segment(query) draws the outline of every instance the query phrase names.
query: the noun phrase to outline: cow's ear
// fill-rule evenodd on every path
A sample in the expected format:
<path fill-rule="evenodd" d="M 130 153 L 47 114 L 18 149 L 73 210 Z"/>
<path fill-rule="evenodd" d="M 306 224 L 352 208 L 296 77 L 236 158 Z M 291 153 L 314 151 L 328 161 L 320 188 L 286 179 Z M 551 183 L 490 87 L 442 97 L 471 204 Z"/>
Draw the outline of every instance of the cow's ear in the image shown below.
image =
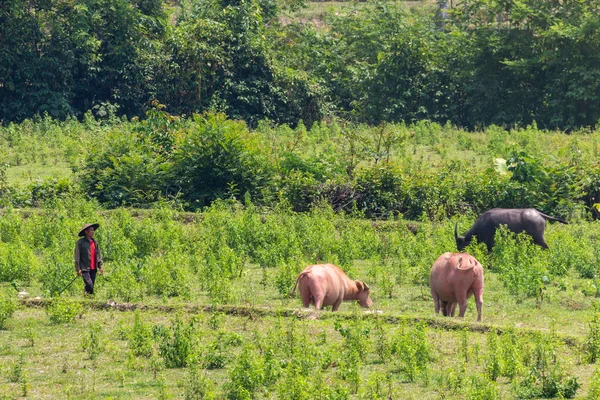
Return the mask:
<path fill-rule="evenodd" d="M 364 290 L 363 285 L 364 285 L 363 282 L 356 280 L 355 283 L 357 287 L 358 290 L 360 291 Z"/>

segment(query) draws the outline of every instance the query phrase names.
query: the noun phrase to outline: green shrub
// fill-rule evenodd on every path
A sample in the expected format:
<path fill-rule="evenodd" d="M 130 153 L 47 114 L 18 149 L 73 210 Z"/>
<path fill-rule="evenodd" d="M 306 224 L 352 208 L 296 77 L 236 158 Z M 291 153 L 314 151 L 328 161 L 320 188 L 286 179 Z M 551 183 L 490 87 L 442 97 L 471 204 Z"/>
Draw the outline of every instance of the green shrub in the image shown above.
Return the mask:
<path fill-rule="evenodd" d="M 264 372 L 262 364 L 252 349 L 245 345 L 240 354 L 235 361 L 229 373 L 229 382 L 226 383 L 224 388 L 228 399 L 236 400 L 251 399 L 257 398 L 264 382 Z"/>
<path fill-rule="evenodd" d="M 157 336 L 159 341 L 159 354 L 164 360 L 167 368 L 179 368 L 187 366 L 188 359 L 192 346 L 192 337 L 194 333 L 194 328 L 193 324 L 186 324 L 178 314 L 172 322 L 170 329 L 155 327 L 155 336 Z"/>
<path fill-rule="evenodd" d="M 496 400 L 500 399 L 498 389 L 494 381 L 489 380 L 486 376 L 481 376 L 475 375 L 471 377 L 467 390 L 466 399 L 471 400 Z"/>
<path fill-rule="evenodd" d="M 225 367 L 229 360 L 230 356 L 230 352 L 227 346 L 223 340 L 223 335 L 220 333 L 215 341 L 211 343 L 206 347 L 202 353 L 202 364 L 203 368 L 209 369 L 221 369 Z"/>
<path fill-rule="evenodd" d="M 24 368 L 25 364 L 25 356 L 22 354 L 20 354 L 18 359 L 13 364 L 12 368 L 8 377 L 9 382 L 15 383 L 22 382 L 25 376 L 26 372 Z"/>
<path fill-rule="evenodd" d="M 192 275 L 187 267 L 189 261 L 185 255 L 170 252 L 162 257 L 150 258 L 146 258 L 140 273 L 148 294 L 169 297 L 180 296 L 184 298 L 189 298 L 191 292 L 190 285 L 192 281 Z"/>
<path fill-rule="evenodd" d="M 45 253 L 44 262 L 45 268 L 39 275 L 39 279 L 45 292 L 52 296 L 58 296 L 62 290 L 66 293 L 73 293 L 77 291 L 78 283 L 81 284 L 83 279 L 77 278 L 72 255 L 65 252 L 58 248 L 58 244 L 55 245 L 47 249 Z M 72 243 L 73 249 L 76 243 Z"/>
<path fill-rule="evenodd" d="M 588 326 L 589 330 L 584 343 L 584 349 L 586 361 L 590 363 L 595 363 L 600 357 L 600 312 L 595 312 L 593 316 L 591 321 Z"/>
<path fill-rule="evenodd" d="M 134 322 L 132 330 L 129 336 L 129 347 L 134 355 L 148 358 L 153 355 L 153 345 L 154 343 L 152 334 L 152 330 L 149 325 L 143 322 L 140 311 L 136 309 L 134 317 Z"/>
<path fill-rule="evenodd" d="M 501 360 L 501 365 L 502 375 L 512 379 L 518 375 L 522 371 L 521 358 L 521 350 L 517 336 L 513 330 L 510 329 L 503 332 L 500 340 L 499 349 Z"/>
<path fill-rule="evenodd" d="M 523 380 L 513 386 L 516 397 L 527 399 L 540 397 L 547 398 L 573 398 L 580 386 L 581 386 L 576 377 L 569 376 L 558 358 L 557 351 L 559 345 L 559 341 L 555 334 L 546 335 L 539 334 L 532 337 L 533 350 L 531 355 L 527 361 L 527 366 L 530 368 L 529 373 Z"/>
<path fill-rule="evenodd" d="M 13 297 L 1 291 L 0 292 L 0 329 L 4 328 L 5 323 L 13 314 L 17 309 L 18 305 L 17 300 Z"/>
<path fill-rule="evenodd" d="M 72 322 L 74 321 L 75 317 L 82 314 L 84 310 L 82 304 L 75 300 L 64 297 L 53 297 L 46 307 L 46 311 L 52 324 L 60 324 Z"/>
<path fill-rule="evenodd" d="M 277 393 L 279 399 L 293 400 L 294 399 L 308 399 L 311 395 L 311 390 L 309 378 L 301 372 L 301 368 L 295 360 L 292 360 L 287 366 L 287 368 L 283 371 L 281 379 L 277 382 Z"/>
<path fill-rule="evenodd" d="M 600 398 L 600 369 L 596 368 L 591 379 L 590 388 L 586 397 L 586 400 L 595 400 L 599 398 Z"/>
<path fill-rule="evenodd" d="M 546 255 L 542 248 L 532 243 L 531 238 L 523 232 L 516 236 L 504 226 L 496 231 L 495 238 L 495 245 L 493 249 L 492 260 L 493 268 L 498 271 L 504 284 L 513 295 L 520 297 L 524 296 L 529 297 L 534 297 L 539 302 L 543 301 L 544 292 L 546 288 L 546 283 L 549 282 L 550 274 L 546 267 Z"/>
<path fill-rule="evenodd" d="M 208 400 L 217 399 L 212 382 L 202 373 L 197 366 L 190 366 L 188 377 L 184 384 L 185 394 L 185 400 Z"/>
<path fill-rule="evenodd" d="M 104 342 L 102 333 L 103 327 L 100 322 L 94 322 L 88 325 L 88 331 L 83 335 L 82 340 L 82 347 L 84 351 L 88 354 L 90 360 L 96 360 L 100 354 L 104 351 Z"/>
<path fill-rule="evenodd" d="M 251 135 L 244 123 L 227 119 L 222 115 L 209 114 L 195 117 L 195 125 L 184 141 L 174 153 L 173 177 L 175 182 L 183 189 L 184 197 L 194 209 L 210 205 L 215 199 L 233 196 L 239 199 L 248 192 L 255 199 L 260 199 L 261 191 L 266 188 L 272 175 L 273 167 L 265 152 L 261 151 L 264 145 L 258 137 Z"/>
<path fill-rule="evenodd" d="M 419 377 L 427 378 L 429 371 L 428 365 L 431 360 L 430 346 L 425 325 L 421 324 L 417 324 L 416 326 L 412 327 L 405 326 L 394 336 L 392 344 L 392 353 L 396 358 L 397 368 L 406 378 L 409 382 L 413 382 Z"/>
<path fill-rule="evenodd" d="M 0 242 L 0 282 L 9 282 L 14 281 L 29 282 L 33 276 L 37 271 L 40 264 L 38 259 L 35 255 L 30 247 L 21 241 L 14 241 L 10 243 Z"/>
<path fill-rule="evenodd" d="M 128 262 L 114 262 L 110 264 L 110 268 L 107 268 L 103 278 L 104 282 L 103 292 L 108 298 L 128 302 L 143 299 L 144 290 L 153 293 L 153 289 L 146 289 L 144 279 L 143 260 L 133 260 Z"/>
<path fill-rule="evenodd" d="M 491 331 L 487 336 L 488 351 L 486 359 L 485 367 L 485 371 L 487 378 L 492 381 L 496 381 L 501 372 L 500 356 L 498 346 L 498 335 L 496 331 Z"/>

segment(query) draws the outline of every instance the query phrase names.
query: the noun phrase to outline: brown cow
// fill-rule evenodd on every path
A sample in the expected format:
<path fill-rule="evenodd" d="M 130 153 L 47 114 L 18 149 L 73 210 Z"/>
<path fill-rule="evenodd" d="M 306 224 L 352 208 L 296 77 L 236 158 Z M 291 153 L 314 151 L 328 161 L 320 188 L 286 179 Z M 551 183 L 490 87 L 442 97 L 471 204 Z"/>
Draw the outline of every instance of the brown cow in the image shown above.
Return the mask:
<path fill-rule="evenodd" d="M 330 264 L 319 264 L 308 266 L 300 273 L 292 290 L 290 296 L 294 294 L 297 285 L 301 295 L 303 306 L 307 309 L 312 303 L 317 310 L 330 305 L 332 306 L 332 311 L 336 311 L 339 307 L 343 300 L 357 300 L 361 306 L 367 308 L 373 305 L 373 301 L 370 298 L 370 289 L 364 282 L 351 280 L 340 267 Z"/>
<path fill-rule="evenodd" d="M 457 302 L 460 310 L 459 317 L 464 317 L 467 306 L 467 300 L 471 295 L 475 295 L 476 306 L 478 314 L 477 321 L 481 321 L 483 298 L 484 284 L 483 269 L 481 264 L 472 256 L 466 253 L 452 253 L 448 252 L 441 255 L 434 263 L 431 269 L 430 278 L 430 285 L 436 313 L 439 313 L 441 307 L 444 316 L 454 315 Z"/>

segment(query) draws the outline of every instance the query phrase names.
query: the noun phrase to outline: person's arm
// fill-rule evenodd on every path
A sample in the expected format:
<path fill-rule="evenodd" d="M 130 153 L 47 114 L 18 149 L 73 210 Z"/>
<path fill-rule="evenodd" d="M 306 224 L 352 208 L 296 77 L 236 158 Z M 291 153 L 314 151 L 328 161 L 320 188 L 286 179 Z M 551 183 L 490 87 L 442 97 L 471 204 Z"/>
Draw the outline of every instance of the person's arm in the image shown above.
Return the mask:
<path fill-rule="evenodd" d="M 98 266 L 101 274 L 103 274 L 104 273 L 102 257 L 100 249 L 96 241 L 96 249 L 98 262 Z"/>
<path fill-rule="evenodd" d="M 74 254 L 75 269 L 76 269 L 78 275 L 81 275 L 82 273 L 80 265 L 80 256 L 79 241 L 77 241 L 76 244 Z"/>

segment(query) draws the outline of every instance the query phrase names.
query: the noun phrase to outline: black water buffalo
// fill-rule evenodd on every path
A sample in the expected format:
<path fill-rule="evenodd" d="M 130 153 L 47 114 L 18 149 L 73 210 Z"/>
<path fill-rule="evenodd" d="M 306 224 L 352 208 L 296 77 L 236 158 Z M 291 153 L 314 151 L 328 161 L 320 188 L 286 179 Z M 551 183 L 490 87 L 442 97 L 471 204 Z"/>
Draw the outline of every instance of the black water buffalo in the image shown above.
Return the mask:
<path fill-rule="evenodd" d="M 510 209 L 494 208 L 483 213 L 464 236 L 459 236 L 458 233 L 457 223 L 455 226 L 455 237 L 458 251 L 462 251 L 471 241 L 473 236 L 477 236 L 479 242 L 485 243 L 490 253 L 494 245 L 494 236 L 497 228 L 501 225 L 506 225 L 509 230 L 516 233 L 527 232 L 533 239 L 534 243 L 544 248 L 549 248 L 544 239 L 544 233 L 546 220 L 556 221 L 566 224 L 568 223 L 561 219 L 547 215 L 533 208 L 519 209 Z"/>

